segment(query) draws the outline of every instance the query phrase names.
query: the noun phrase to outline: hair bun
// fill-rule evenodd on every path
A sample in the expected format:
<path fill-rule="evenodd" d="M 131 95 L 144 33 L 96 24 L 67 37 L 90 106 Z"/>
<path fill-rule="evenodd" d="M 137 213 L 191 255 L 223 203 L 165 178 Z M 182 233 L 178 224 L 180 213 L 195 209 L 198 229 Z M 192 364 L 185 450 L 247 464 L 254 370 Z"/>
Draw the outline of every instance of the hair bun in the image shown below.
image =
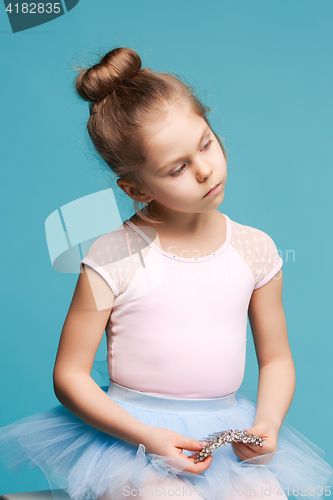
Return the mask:
<path fill-rule="evenodd" d="M 96 64 L 90 68 L 81 70 L 75 81 L 76 89 L 79 95 L 85 100 L 91 102 L 97 102 L 101 100 L 116 86 L 120 84 L 124 81 L 132 78 L 138 73 L 141 68 L 141 60 L 138 54 L 132 49 L 125 47 L 120 47 L 109 52 Z"/>

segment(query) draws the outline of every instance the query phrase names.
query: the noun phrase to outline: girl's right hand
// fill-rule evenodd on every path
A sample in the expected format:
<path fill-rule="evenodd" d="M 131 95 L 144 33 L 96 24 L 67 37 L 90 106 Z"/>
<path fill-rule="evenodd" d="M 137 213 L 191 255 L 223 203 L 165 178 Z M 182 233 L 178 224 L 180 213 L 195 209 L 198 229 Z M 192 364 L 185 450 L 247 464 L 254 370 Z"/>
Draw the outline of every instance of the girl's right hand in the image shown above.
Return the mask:
<path fill-rule="evenodd" d="M 213 459 L 212 455 L 195 464 L 196 453 L 201 451 L 201 450 L 207 443 L 185 437 L 169 429 L 156 427 L 149 427 L 149 431 L 142 443 L 145 447 L 147 454 L 155 454 L 173 459 L 169 461 L 170 465 L 190 473 L 199 474 L 206 470 L 210 465 Z M 190 457 L 183 453 L 183 449 L 195 452 Z"/>

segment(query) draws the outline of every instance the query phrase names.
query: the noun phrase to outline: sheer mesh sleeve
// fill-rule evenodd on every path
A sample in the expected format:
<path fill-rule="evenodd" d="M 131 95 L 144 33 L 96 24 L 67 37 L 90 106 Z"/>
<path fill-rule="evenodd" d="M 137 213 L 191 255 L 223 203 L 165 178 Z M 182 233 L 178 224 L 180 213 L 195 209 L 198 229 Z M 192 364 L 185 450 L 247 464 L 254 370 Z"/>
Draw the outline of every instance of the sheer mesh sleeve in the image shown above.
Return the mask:
<path fill-rule="evenodd" d="M 282 267 L 283 261 L 279 254 L 275 244 L 269 235 L 260 230 L 231 221 L 232 229 L 231 243 L 244 260 L 251 270 L 254 280 L 254 289 L 258 289 L 270 281 Z"/>
<path fill-rule="evenodd" d="M 145 267 L 144 260 L 149 250 L 148 244 L 128 226 L 122 225 L 121 227 L 112 232 L 106 234 L 97 239 L 91 246 L 86 255 L 81 261 L 80 268 L 82 271 L 82 264 L 88 265 L 101 275 L 110 287 L 116 298 L 123 293 L 124 293 L 137 272 L 141 266 Z"/>

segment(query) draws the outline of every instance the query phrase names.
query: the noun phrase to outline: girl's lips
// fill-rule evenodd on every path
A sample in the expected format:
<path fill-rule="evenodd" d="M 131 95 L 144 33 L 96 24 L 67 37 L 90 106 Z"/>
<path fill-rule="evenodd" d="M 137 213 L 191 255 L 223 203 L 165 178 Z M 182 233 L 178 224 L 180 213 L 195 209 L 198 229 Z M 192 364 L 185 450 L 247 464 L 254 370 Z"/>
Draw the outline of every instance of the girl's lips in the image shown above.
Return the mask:
<path fill-rule="evenodd" d="M 206 197 L 213 196 L 219 192 L 221 185 L 221 183 L 218 184 L 207 193 L 205 194 L 203 198 Z"/>

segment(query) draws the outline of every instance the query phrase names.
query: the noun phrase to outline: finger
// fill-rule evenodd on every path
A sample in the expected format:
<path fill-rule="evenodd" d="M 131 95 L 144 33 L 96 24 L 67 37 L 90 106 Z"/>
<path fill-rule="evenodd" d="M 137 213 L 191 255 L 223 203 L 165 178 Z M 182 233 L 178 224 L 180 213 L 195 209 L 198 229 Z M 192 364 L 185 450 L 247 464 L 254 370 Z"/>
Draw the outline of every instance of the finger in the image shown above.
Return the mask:
<path fill-rule="evenodd" d="M 183 437 L 185 438 L 178 443 L 177 442 L 177 446 L 190 451 L 201 451 L 202 448 L 208 444 L 208 442 L 204 441 L 193 440 L 193 439 Z"/>
<path fill-rule="evenodd" d="M 195 474 L 199 474 L 208 468 L 213 458 L 213 457 L 206 458 L 204 462 L 200 462 L 196 464 L 194 462 L 194 458 L 191 459 L 186 455 L 182 453 L 176 457 L 170 457 L 168 461 L 170 465 L 182 471 L 190 472 Z"/>
<path fill-rule="evenodd" d="M 262 455 L 262 450 L 266 443 L 266 441 L 264 441 L 262 446 L 259 445 L 261 444 L 246 443 L 242 443 L 241 441 L 237 443 L 234 444 L 244 445 L 253 451 L 260 454 L 261 453 Z M 249 434 L 253 433 L 253 429 L 249 429 Z"/>
<path fill-rule="evenodd" d="M 195 474 L 199 474 L 205 471 L 210 465 L 213 459 L 213 455 L 211 455 L 207 457 L 202 461 L 195 464 L 193 457 L 191 460 L 188 456 L 190 463 L 186 469 L 184 469 L 188 472 L 194 473 Z"/>
<path fill-rule="evenodd" d="M 244 460 L 252 458 L 259 456 L 261 456 L 261 454 L 256 451 L 251 449 L 246 445 L 242 443 L 232 443 L 232 446 L 235 453 L 241 460 Z"/>
<path fill-rule="evenodd" d="M 245 432 L 250 435 L 252 434 L 258 436 L 262 438 L 266 437 L 262 429 L 261 430 L 254 426 L 253 428 L 245 429 Z"/>
<path fill-rule="evenodd" d="M 244 454 L 240 448 L 233 443 L 232 445 L 233 449 L 234 452 L 239 459 L 243 461 L 247 459 L 248 459 L 248 457 L 244 455 Z"/>
<path fill-rule="evenodd" d="M 199 453 L 197 452 L 195 452 L 188 456 L 188 458 L 190 458 L 194 460 L 195 460 L 199 457 Z M 211 455 L 210 454 L 208 455 L 207 456 L 207 457 Z"/>
<path fill-rule="evenodd" d="M 252 445 L 247 444 L 243 443 L 233 443 L 234 445 L 238 447 L 238 449 L 242 451 L 243 454 L 250 457 L 255 456 L 262 455 L 261 448 L 258 447 L 260 446 L 255 447 Z"/>
<path fill-rule="evenodd" d="M 243 461 L 250 461 L 251 459 L 251 463 L 256 464 L 260 464 L 260 465 L 269 463 L 272 459 L 274 455 L 273 453 L 263 454 L 248 455 L 243 453 L 242 449 L 243 448 L 239 446 L 238 445 L 237 450 L 234 450 L 235 454 Z"/>
<path fill-rule="evenodd" d="M 266 439 L 268 440 L 264 442 L 262 446 L 248 443 L 233 443 L 239 445 L 240 449 L 246 454 L 246 448 L 261 456 L 270 453 L 274 452 L 274 447 L 270 439 Z"/>

